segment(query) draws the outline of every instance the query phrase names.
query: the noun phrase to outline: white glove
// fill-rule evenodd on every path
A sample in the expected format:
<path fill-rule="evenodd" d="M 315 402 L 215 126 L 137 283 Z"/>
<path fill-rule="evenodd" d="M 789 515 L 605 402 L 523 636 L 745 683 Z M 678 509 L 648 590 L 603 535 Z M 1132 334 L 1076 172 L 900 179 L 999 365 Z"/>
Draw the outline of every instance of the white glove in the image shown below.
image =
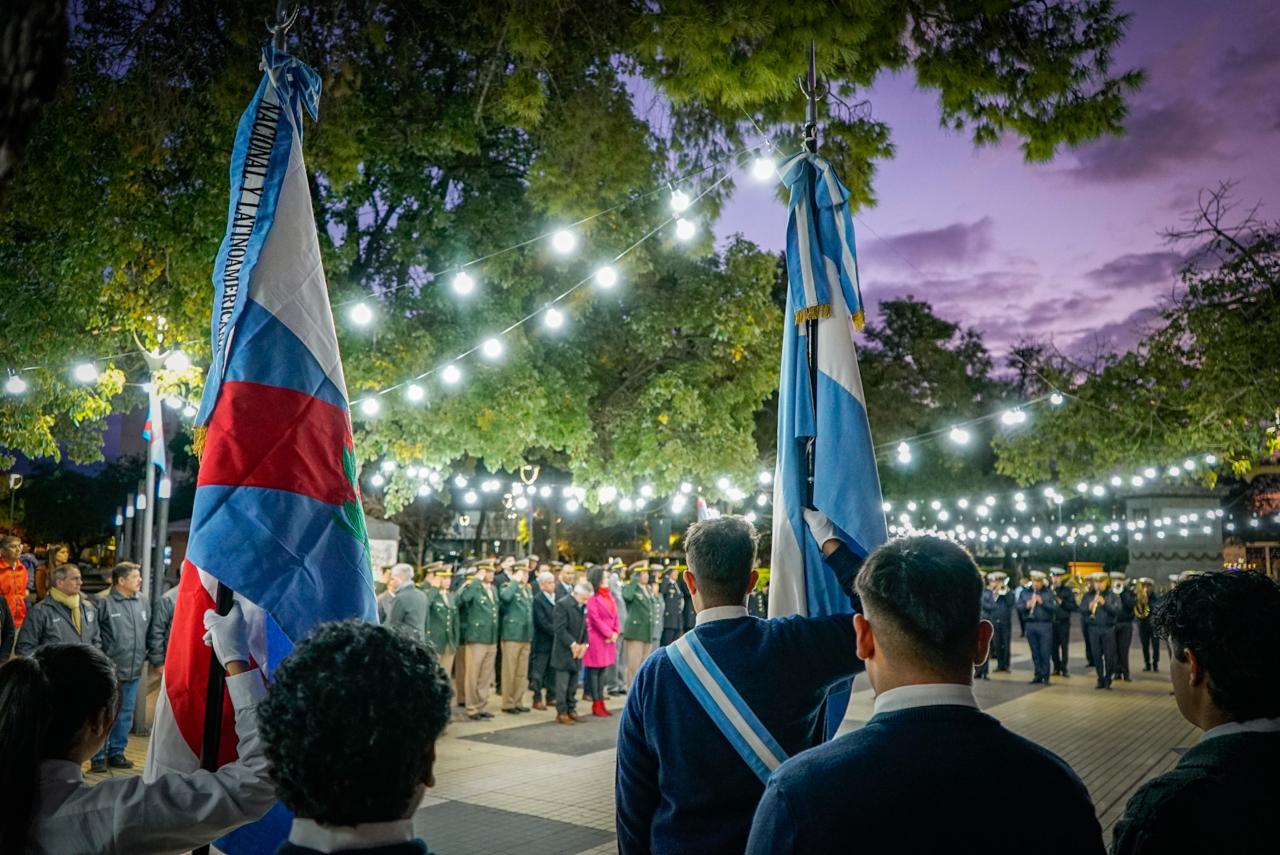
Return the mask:
<path fill-rule="evenodd" d="M 815 509 L 803 508 L 803 515 L 807 525 L 820 548 L 831 540 L 838 540 L 839 537 L 833 524 L 823 512 Z"/>
<path fill-rule="evenodd" d="M 203 621 L 206 629 L 203 639 L 205 644 L 212 647 L 217 658 L 224 666 L 230 662 L 243 662 L 247 664 L 250 660 L 249 629 L 239 601 L 235 601 L 227 615 L 220 615 L 212 608 L 205 612 Z"/>

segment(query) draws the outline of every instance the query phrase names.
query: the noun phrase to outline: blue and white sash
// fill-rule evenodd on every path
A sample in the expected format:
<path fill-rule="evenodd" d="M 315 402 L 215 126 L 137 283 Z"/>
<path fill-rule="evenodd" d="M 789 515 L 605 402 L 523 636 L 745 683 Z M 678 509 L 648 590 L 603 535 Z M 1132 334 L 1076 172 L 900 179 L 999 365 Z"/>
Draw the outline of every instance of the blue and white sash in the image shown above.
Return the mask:
<path fill-rule="evenodd" d="M 711 657 L 694 629 L 663 649 L 690 691 L 737 752 L 765 784 L 773 771 L 789 758 Z"/>

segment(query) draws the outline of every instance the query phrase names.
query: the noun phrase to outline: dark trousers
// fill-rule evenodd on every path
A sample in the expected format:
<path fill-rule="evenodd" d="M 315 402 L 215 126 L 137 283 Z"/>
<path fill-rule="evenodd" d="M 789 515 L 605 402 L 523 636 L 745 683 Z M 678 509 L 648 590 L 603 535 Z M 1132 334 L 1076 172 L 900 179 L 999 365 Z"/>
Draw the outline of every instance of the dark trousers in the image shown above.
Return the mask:
<path fill-rule="evenodd" d="M 1109 686 L 1116 672 L 1116 634 L 1114 626 L 1090 626 L 1086 634 L 1090 641 L 1094 655 L 1094 661 L 1098 684 Z"/>
<path fill-rule="evenodd" d="M 549 697 L 554 693 L 554 673 L 550 667 L 551 649 L 531 651 L 529 671 L 529 684 L 535 703 L 542 700 L 544 690 Z"/>
<path fill-rule="evenodd" d="M 1089 667 L 1095 667 L 1095 659 L 1093 643 L 1093 638 L 1089 630 L 1088 624 L 1086 623 L 1085 616 L 1082 611 L 1081 618 L 1081 624 L 1085 647 L 1086 665 Z"/>
<path fill-rule="evenodd" d="M 672 628 L 664 627 L 660 639 L 660 646 L 666 646 L 679 638 L 682 633 L 681 628 Z"/>
<path fill-rule="evenodd" d="M 1116 641 L 1117 653 L 1116 660 L 1117 666 L 1113 674 L 1127 679 L 1131 679 L 1129 667 L 1129 656 L 1133 633 L 1133 622 L 1116 623 Z"/>
<path fill-rule="evenodd" d="M 1050 674 L 1051 656 L 1053 637 L 1053 624 L 1048 621 L 1027 621 L 1025 626 L 1027 639 L 1030 647 L 1034 666 L 1034 674 L 1036 679 L 1048 682 Z"/>
<path fill-rule="evenodd" d="M 1053 633 L 1052 656 L 1054 672 L 1066 676 L 1068 672 L 1070 633 L 1070 619 L 1061 621 L 1054 621 L 1053 626 Z"/>
<path fill-rule="evenodd" d="M 1160 644 L 1149 618 L 1138 622 L 1138 627 L 1145 667 L 1158 669 L 1160 658 Z"/>
<path fill-rule="evenodd" d="M 587 667 L 585 671 L 586 682 L 584 696 L 589 697 L 593 700 L 606 700 L 604 678 L 606 667 Z"/>
<path fill-rule="evenodd" d="M 994 631 L 991 649 L 991 657 L 996 660 L 996 670 L 1009 671 L 1010 663 L 1011 628 L 1010 624 L 1006 622 L 1000 623 L 994 623 Z"/>
<path fill-rule="evenodd" d="M 555 670 L 555 702 L 557 713 L 561 715 L 568 715 L 576 711 L 576 697 L 578 686 L 578 668 L 570 670 Z"/>

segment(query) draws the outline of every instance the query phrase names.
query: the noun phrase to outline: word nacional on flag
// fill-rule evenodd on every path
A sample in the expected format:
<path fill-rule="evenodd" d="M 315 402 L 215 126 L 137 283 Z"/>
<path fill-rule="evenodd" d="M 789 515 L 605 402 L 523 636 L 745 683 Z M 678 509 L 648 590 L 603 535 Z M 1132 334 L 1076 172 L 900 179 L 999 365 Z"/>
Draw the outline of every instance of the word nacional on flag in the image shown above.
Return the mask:
<path fill-rule="evenodd" d="M 215 261 L 212 324 L 213 357 L 197 422 L 197 449 L 201 459 L 191 527 L 147 767 L 148 777 L 167 770 L 194 771 L 200 765 L 211 652 L 202 642 L 204 612 L 213 607 L 218 584 L 233 590 L 250 622 L 254 663 L 268 676 L 316 623 L 352 618 L 377 621 L 365 521 L 360 501 L 347 396 L 302 154 L 303 110 L 316 119 L 321 80 L 313 70 L 287 54 L 267 46 L 263 55 L 264 77 L 238 124 L 231 161 L 231 190 L 227 231 Z M 262 821 L 241 829 L 215 844 L 226 853 L 271 851 L 287 836 L 288 812 L 279 805 Z M 236 740 L 231 702 L 224 696 L 219 764 L 235 758 Z"/>

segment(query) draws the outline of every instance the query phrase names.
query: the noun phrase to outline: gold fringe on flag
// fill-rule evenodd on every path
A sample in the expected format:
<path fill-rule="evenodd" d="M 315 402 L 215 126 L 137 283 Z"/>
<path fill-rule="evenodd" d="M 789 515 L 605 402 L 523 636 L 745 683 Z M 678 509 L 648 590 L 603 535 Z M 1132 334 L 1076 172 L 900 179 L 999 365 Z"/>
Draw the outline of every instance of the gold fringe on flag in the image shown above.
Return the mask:
<path fill-rule="evenodd" d="M 865 315 L 864 310 L 860 309 L 852 315 L 852 323 L 855 331 L 861 331 L 865 325 Z"/>
<path fill-rule="evenodd" d="M 795 314 L 795 323 L 798 324 L 813 320 L 824 319 L 831 317 L 831 304 L 820 304 L 799 310 Z"/>
<path fill-rule="evenodd" d="M 206 425 L 198 425 L 193 428 L 193 437 L 191 447 L 192 452 L 198 460 L 202 458 L 204 450 L 208 429 Z"/>

